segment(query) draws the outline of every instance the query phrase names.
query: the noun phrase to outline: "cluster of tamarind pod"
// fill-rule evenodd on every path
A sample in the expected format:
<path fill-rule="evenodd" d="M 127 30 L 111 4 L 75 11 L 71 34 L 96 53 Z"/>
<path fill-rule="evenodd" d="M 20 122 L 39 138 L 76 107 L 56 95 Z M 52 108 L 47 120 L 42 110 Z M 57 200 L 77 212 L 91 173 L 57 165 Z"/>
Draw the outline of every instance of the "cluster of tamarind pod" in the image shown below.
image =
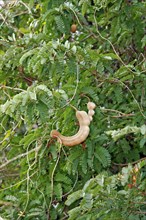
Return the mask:
<path fill-rule="evenodd" d="M 58 142 L 64 145 L 65 146 L 74 146 L 80 144 L 85 141 L 89 134 L 90 130 L 89 126 L 92 120 L 93 120 L 93 116 L 95 113 L 94 108 L 95 110 L 96 105 L 94 104 L 96 103 L 90 102 L 87 103 L 88 113 L 85 111 L 80 111 L 76 110 L 76 118 L 78 119 L 79 125 L 80 126 L 78 131 L 75 135 L 71 136 L 65 136 L 61 134 L 61 133 L 56 130 L 52 130 L 50 134 L 51 137 L 53 138 L 57 138 Z"/>
<path fill-rule="evenodd" d="M 92 117 L 95 113 L 94 109 L 95 109 L 96 106 L 95 103 L 91 102 L 88 102 L 87 105 L 88 111 L 88 115 L 91 122 L 93 119 L 93 117 Z"/>

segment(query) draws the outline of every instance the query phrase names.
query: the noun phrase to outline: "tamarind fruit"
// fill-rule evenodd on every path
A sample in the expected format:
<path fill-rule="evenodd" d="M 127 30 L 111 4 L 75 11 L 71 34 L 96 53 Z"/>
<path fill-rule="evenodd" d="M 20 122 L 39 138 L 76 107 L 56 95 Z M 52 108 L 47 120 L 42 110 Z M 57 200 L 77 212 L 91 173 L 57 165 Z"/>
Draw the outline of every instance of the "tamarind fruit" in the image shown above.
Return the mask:
<path fill-rule="evenodd" d="M 96 106 L 95 103 L 91 102 L 88 102 L 87 105 L 88 110 L 92 110 L 95 109 Z"/>
<path fill-rule="evenodd" d="M 75 33 L 77 29 L 77 25 L 76 24 L 72 24 L 71 27 L 71 32 L 74 33 Z"/>
<path fill-rule="evenodd" d="M 57 138 L 60 143 L 66 146 L 74 146 L 79 144 L 86 140 L 87 136 L 88 137 L 90 130 L 89 126 L 91 121 L 92 121 L 92 116 L 93 116 L 95 112 L 92 110 L 97 106 L 93 103 L 92 103 L 87 104 L 87 106 L 89 111 L 88 114 L 84 111 L 76 111 L 76 118 L 78 119 L 80 128 L 76 134 L 72 136 L 65 136 L 61 134 L 61 133 L 56 130 L 52 130 L 50 134 L 51 137 L 53 138 Z"/>
<path fill-rule="evenodd" d="M 88 110 L 88 115 L 91 122 L 93 119 L 93 117 L 92 117 L 95 113 L 96 112 L 92 109 L 95 109 L 96 106 L 95 103 L 91 102 L 88 102 L 87 105 L 87 107 L 89 111 Z"/>

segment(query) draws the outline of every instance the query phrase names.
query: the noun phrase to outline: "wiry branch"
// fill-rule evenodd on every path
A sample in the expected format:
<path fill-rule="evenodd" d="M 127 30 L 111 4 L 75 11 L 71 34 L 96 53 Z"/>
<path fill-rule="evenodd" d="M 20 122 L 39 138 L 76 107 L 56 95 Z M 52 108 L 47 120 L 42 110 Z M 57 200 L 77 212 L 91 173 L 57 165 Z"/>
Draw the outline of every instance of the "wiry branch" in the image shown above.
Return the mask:
<path fill-rule="evenodd" d="M 123 163 L 125 164 L 119 163 L 120 164 L 113 162 L 112 161 L 112 165 L 113 163 L 114 165 L 123 167 L 129 165 L 127 164 L 132 164 L 133 165 L 138 163 L 144 160 L 146 160 L 146 157 L 142 158 L 136 161 L 129 163 L 131 162 L 127 163 Z"/>
<path fill-rule="evenodd" d="M 0 170 L 1 169 L 9 164 L 14 161 L 23 157 L 24 157 L 33 152 L 37 152 L 40 148 L 40 146 L 38 146 L 38 147 L 29 151 L 24 153 L 12 158 L 12 159 L 9 160 L 5 163 L 0 166 Z"/>

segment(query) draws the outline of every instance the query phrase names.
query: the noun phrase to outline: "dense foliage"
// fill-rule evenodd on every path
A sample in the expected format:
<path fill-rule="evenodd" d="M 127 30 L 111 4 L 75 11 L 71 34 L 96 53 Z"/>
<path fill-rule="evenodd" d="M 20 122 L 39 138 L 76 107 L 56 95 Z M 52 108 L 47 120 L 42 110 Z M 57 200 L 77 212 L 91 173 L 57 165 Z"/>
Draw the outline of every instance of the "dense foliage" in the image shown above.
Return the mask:
<path fill-rule="evenodd" d="M 146 212 L 145 192 L 146 184 L 146 61 L 146 1 L 139 0 L 82 0 L 78 1 L 52 0 L 15 0 L 3 2 L 0 9 L 1 15 L 0 83 L 0 191 L 0 217 L 6 219 L 37 219 L 41 220 L 56 219 L 118 220 L 144 220 Z M 89 99 L 96 104 L 95 114 L 90 127 L 90 134 L 85 143 L 71 148 L 63 146 L 50 138 L 51 129 L 56 129 L 66 136 L 74 135 L 78 129 L 75 113 L 74 106 L 78 109 L 87 111 L 87 103 Z"/>

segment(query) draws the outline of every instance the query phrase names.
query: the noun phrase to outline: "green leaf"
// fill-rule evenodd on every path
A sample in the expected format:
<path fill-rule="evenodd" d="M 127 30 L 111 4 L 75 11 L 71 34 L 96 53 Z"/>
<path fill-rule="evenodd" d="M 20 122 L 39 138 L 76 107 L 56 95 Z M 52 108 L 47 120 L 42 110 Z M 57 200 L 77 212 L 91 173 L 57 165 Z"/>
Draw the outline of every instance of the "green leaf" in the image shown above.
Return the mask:
<path fill-rule="evenodd" d="M 83 198 L 82 203 L 81 201 L 80 205 L 83 210 L 91 210 L 93 206 L 93 195 L 89 193 L 86 193 L 84 197 Z"/>
<path fill-rule="evenodd" d="M 111 157 L 108 150 L 102 147 L 97 147 L 95 153 L 95 157 L 102 163 L 103 167 L 107 167 L 110 166 L 111 162 Z"/>
<path fill-rule="evenodd" d="M 101 54 L 101 57 L 105 58 L 103 59 L 111 60 L 116 59 L 120 60 L 120 57 L 113 53 L 108 53 L 104 54 Z"/>
<path fill-rule="evenodd" d="M 80 164 L 82 168 L 83 173 L 86 174 L 87 172 L 87 152 L 84 152 L 81 157 Z"/>
<path fill-rule="evenodd" d="M 19 61 L 21 65 L 23 64 L 24 60 L 25 60 L 30 56 L 35 54 L 38 50 L 38 48 L 34 48 L 36 49 L 30 50 L 23 55 L 20 60 L 21 61 Z"/>
<path fill-rule="evenodd" d="M 38 139 L 36 138 L 39 138 L 42 134 L 42 129 L 36 129 L 35 131 L 23 137 L 25 138 L 21 139 L 20 144 L 24 145 L 25 149 L 27 147 L 32 143 Z"/>
<path fill-rule="evenodd" d="M 88 2 L 86 1 L 84 1 L 82 5 L 82 10 L 81 10 L 83 17 L 87 11 L 88 7 Z"/>
<path fill-rule="evenodd" d="M 7 195 L 5 198 L 5 200 L 14 202 L 18 201 L 18 198 L 12 195 Z"/>
<path fill-rule="evenodd" d="M 63 190 L 62 191 L 62 186 L 59 182 L 58 184 L 54 186 L 54 192 L 57 198 L 57 199 L 62 200 Z"/>
<path fill-rule="evenodd" d="M 47 121 L 49 117 L 48 118 L 49 114 L 48 107 L 46 106 L 47 105 L 42 102 L 38 102 L 40 103 L 36 104 L 36 109 L 38 110 L 41 122 L 43 123 L 47 122 Z"/>
<path fill-rule="evenodd" d="M 72 180 L 67 176 L 66 175 L 61 173 L 57 173 L 55 177 L 55 181 L 60 182 L 62 182 L 68 185 L 72 184 Z"/>
<path fill-rule="evenodd" d="M 68 196 L 68 197 L 65 203 L 68 207 L 69 206 L 76 201 L 83 197 L 83 191 L 81 190 L 79 190 L 75 192 Z"/>
<path fill-rule="evenodd" d="M 74 208 L 70 210 L 69 210 L 68 214 L 69 212 L 69 219 L 67 220 L 75 220 L 79 217 L 81 210 L 81 208 L 80 207 L 76 207 Z"/>
<path fill-rule="evenodd" d="M 142 47 L 143 49 L 146 45 L 146 35 L 142 38 L 141 43 L 142 41 Z"/>
<path fill-rule="evenodd" d="M 142 125 L 140 129 L 141 129 L 141 133 L 142 135 L 146 135 L 146 125 L 144 125 L 146 124 Z"/>
<path fill-rule="evenodd" d="M 65 27 L 65 25 L 62 17 L 60 16 L 56 16 L 55 19 L 55 23 L 56 21 L 57 28 L 61 33 L 65 33 L 66 32 Z"/>
<path fill-rule="evenodd" d="M 140 148 L 143 148 L 146 142 L 146 138 L 144 138 L 140 140 Z"/>

